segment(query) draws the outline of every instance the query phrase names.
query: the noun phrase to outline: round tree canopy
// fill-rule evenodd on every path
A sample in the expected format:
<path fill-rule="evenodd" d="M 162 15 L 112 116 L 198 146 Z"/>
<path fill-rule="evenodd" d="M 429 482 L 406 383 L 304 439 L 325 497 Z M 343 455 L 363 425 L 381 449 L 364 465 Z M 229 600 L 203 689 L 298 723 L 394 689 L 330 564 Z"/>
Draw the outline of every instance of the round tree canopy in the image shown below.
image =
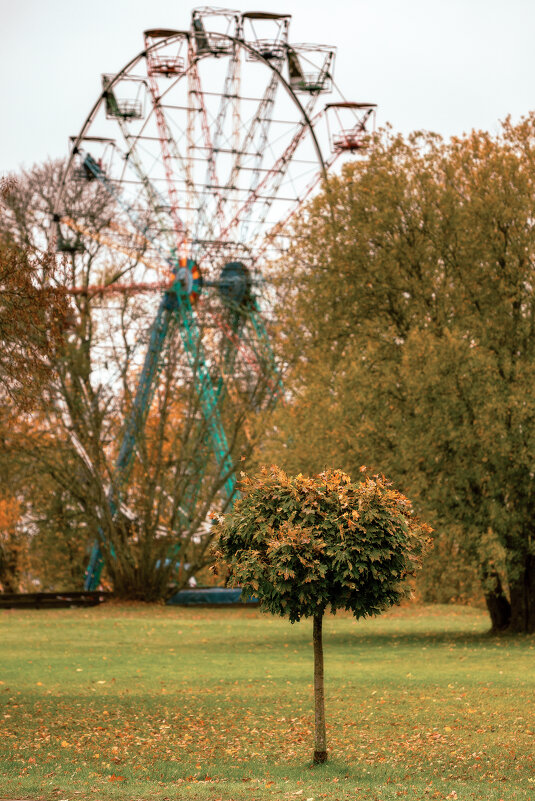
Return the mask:
<path fill-rule="evenodd" d="M 256 595 L 265 611 L 289 617 L 292 622 L 324 612 L 326 608 L 351 610 L 357 618 L 375 614 L 400 601 L 407 593 L 403 581 L 415 572 L 429 543 L 430 528 L 415 518 L 410 501 L 394 489 L 383 476 L 366 477 L 356 484 L 340 470 L 328 470 L 314 477 L 288 476 L 276 466 L 252 478 L 242 477 L 242 496 L 227 515 L 218 520 L 217 563 L 230 571 L 230 584 L 242 586 L 244 596 Z"/>

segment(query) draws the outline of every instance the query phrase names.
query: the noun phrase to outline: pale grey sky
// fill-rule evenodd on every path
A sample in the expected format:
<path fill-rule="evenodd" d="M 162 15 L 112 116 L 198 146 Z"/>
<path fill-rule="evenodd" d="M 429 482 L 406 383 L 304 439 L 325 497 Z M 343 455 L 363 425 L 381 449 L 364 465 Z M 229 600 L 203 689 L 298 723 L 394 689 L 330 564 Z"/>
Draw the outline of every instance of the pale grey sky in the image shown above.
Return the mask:
<path fill-rule="evenodd" d="M 423 128 L 437 131 L 447 136 L 476 128 L 497 130 L 498 120 L 510 113 L 515 119 L 535 108 L 535 50 L 532 43 L 535 24 L 535 2 L 531 0 L 312 0 L 269 0 L 257 4 L 228 6 L 245 10 L 262 10 L 293 14 L 290 41 L 332 44 L 338 47 L 335 80 L 348 99 L 378 103 L 378 125 L 387 122 L 403 132 Z M 188 28 L 192 4 L 167 0 L 0 0 L 2 43 L 0 50 L 0 175 L 51 157 L 66 156 L 68 137 L 77 133 L 100 91 L 100 74 L 115 72 L 142 49 L 142 30 L 151 27 Z"/>

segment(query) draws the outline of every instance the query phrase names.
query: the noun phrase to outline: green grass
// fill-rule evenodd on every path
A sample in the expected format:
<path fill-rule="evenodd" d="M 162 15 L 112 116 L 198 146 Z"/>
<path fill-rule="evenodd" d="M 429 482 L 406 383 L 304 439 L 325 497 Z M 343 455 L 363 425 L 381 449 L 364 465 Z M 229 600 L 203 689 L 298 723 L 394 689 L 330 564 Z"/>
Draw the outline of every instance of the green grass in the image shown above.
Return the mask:
<path fill-rule="evenodd" d="M 376 620 L 357 623 L 346 614 L 327 618 L 324 628 L 330 761 L 326 766 L 311 767 L 313 717 L 311 621 L 293 625 L 249 609 L 198 610 L 138 605 L 107 605 L 90 610 L 0 611 L 0 798 L 59 799 L 181 799 L 220 801 L 275 799 L 304 800 L 474 799 L 485 801 L 535 798 L 535 637 L 490 638 L 487 616 L 479 610 L 457 607 L 398 608 Z"/>

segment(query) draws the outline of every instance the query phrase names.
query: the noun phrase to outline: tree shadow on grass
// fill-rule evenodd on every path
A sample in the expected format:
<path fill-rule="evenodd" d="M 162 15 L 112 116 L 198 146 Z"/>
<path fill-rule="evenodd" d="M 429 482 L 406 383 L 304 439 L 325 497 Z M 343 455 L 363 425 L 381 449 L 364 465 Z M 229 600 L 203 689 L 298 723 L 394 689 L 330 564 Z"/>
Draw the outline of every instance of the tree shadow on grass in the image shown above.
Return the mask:
<path fill-rule="evenodd" d="M 358 646 L 397 646 L 421 648 L 427 646 L 450 644 L 458 645 L 477 646 L 500 645 L 506 640 L 509 644 L 523 645 L 533 641 L 534 637 L 529 635 L 512 635 L 505 633 L 497 635 L 489 630 L 476 632 L 458 631 L 397 632 L 351 633 L 326 632 L 325 638 L 328 643 L 343 646 L 353 647 Z"/>

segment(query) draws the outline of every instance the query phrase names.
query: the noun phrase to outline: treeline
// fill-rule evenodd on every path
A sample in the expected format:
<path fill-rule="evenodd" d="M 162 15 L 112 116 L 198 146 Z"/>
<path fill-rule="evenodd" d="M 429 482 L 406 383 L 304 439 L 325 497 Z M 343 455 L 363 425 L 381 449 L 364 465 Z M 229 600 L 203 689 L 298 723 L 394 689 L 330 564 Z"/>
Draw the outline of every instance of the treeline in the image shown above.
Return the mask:
<path fill-rule="evenodd" d="M 317 473 L 327 467 L 341 468 L 356 478 L 361 464 L 392 479 L 417 505 L 419 513 L 434 526 L 435 545 L 415 589 L 422 601 L 486 601 L 494 630 L 535 631 L 535 538 L 534 534 L 535 422 L 535 273 L 535 119 L 533 115 L 516 124 L 506 120 L 496 136 L 481 131 L 447 141 L 433 134 L 417 133 L 405 138 L 388 130 L 379 133 L 366 158 L 344 167 L 302 211 L 290 234 L 291 248 L 277 268 L 276 350 L 286 372 L 284 399 L 267 420 L 256 421 L 261 440 L 248 433 L 248 441 L 259 442 L 242 463 L 244 437 L 235 455 L 243 470 L 274 462 L 290 473 Z M 86 548 L 105 513 L 105 478 L 110 462 L 109 438 L 116 440 L 130 385 L 125 372 L 125 396 L 107 417 L 105 385 L 96 387 L 91 372 L 89 322 L 78 298 L 74 325 L 63 330 L 70 356 L 44 362 L 62 372 L 65 388 L 50 415 L 51 394 L 40 391 L 40 403 L 18 416 L 16 425 L 5 411 L 2 420 L 3 497 L 2 547 L 20 531 L 36 552 L 45 554 L 37 580 L 45 582 L 84 563 Z M 153 473 L 149 456 L 157 452 L 158 420 L 165 412 L 161 394 L 146 452 L 146 470 L 136 473 L 136 513 L 154 527 L 149 508 L 143 507 L 147 485 L 181 493 L 181 486 Z M 20 195 L 12 196 L 1 233 L 5 244 L 16 222 L 18 245 L 33 250 L 33 232 L 38 213 L 23 226 Z M 17 461 L 18 439 L 30 438 L 40 420 L 39 468 L 34 459 Z M 101 480 L 96 485 L 68 435 L 74 419 L 77 436 Z M 169 410 L 180 417 L 186 401 L 169 377 Z M 206 550 L 197 558 L 191 542 L 193 570 L 202 570 L 210 559 Z M 130 543 L 132 535 L 125 523 L 113 542 Z M 7 380 L 4 409 L 16 408 Z M 138 571 L 136 591 L 139 598 L 148 575 Z M 176 442 L 176 456 L 196 442 Z M 164 552 L 150 550 L 153 568 Z M 59 412 L 68 404 L 69 424 Z M 125 319 L 137 319 L 132 306 Z M 35 478 L 35 494 L 28 492 Z"/>
<path fill-rule="evenodd" d="M 156 258 L 149 238 L 127 230 L 112 196 L 100 182 L 76 173 L 63 189 L 60 221 L 56 227 L 55 208 L 65 166 L 62 162 L 51 162 L 22 173 L 3 185 L 0 224 L 1 291 L 0 300 L 0 471 L 0 586 L 6 589 L 81 589 L 92 545 L 98 540 L 106 570 L 93 573 L 122 597 L 157 600 L 175 592 L 194 576 L 205 575 L 211 560 L 209 548 L 213 535 L 209 513 L 223 511 L 229 499 L 219 492 L 236 465 L 242 465 L 254 446 L 247 419 L 252 396 L 261 410 L 272 377 L 259 371 L 247 379 L 224 376 L 217 357 L 204 359 L 185 349 L 180 324 L 166 306 L 166 339 L 141 403 L 135 400 L 151 330 L 161 299 L 161 292 L 122 292 L 122 287 L 140 283 Z M 223 472 L 211 448 L 211 424 L 198 389 L 210 377 L 228 444 Z M 197 315 L 195 342 L 221 343 L 221 360 L 227 369 L 234 346 L 214 325 L 210 313 Z M 146 208 L 142 224 L 154 228 L 160 223 L 156 209 Z M 237 313 L 231 302 L 221 310 L 232 333 Z M 128 419 L 129 448 L 121 451 Z M 167 261 L 161 268 L 160 278 L 170 276 Z"/>
<path fill-rule="evenodd" d="M 429 558 L 419 593 L 427 600 L 484 596 L 495 630 L 535 631 L 535 398 L 532 390 L 535 378 L 535 115 L 515 125 L 506 120 L 497 136 L 479 131 L 447 142 L 432 134 L 416 133 L 406 138 L 384 130 L 378 137 L 368 158 L 345 168 L 306 209 L 293 230 L 293 244 L 280 272 L 281 355 L 291 367 L 287 380 L 287 402 L 278 409 L 258 460 L 279 462 L 288 471 L 316 472 L 333 463 L 354 476 L 363 463 L 392 478 L 418 505 L 421 515 L 435 527 L 435 551 Z"/>

